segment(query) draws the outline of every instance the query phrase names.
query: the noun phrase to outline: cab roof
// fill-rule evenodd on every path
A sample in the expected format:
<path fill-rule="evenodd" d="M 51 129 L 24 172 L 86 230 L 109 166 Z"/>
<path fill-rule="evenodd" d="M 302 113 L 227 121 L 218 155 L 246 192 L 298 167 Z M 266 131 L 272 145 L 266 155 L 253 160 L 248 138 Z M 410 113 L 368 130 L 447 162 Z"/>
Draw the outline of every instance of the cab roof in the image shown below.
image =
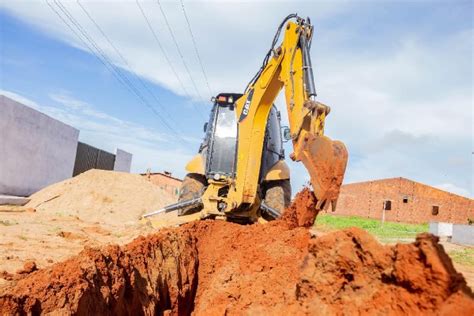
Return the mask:
<path fill-rule="evenodd" d="M 235 93 L 220 93 L 215 97 L 215 101 L 218 105 L 225 106 L 233 105 L 243 94 Z"/>

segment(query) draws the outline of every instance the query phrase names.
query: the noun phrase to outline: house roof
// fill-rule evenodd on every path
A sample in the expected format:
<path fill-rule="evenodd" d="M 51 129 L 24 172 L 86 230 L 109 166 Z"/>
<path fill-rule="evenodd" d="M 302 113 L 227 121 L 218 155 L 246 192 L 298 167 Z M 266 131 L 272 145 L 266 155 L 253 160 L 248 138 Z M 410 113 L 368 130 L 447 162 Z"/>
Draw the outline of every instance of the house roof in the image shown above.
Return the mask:
<path fill-rule="evenodd" d="M 379 182 L 389 182 L 400 181 L 414 183 L 423 186 L 428 187 L 434 190 L 438 191 L 457 197 L 472 200 L 470 197 L 463 196 L 444 190 L 416 181 L 403 177 L 395 177 L 391 178 L 386 178 L 370 180 L 363 181 L 359 182 L 355 182 L 343 184 L 343 186 L 350 185 L 355 185 L 368 183 Z"/>

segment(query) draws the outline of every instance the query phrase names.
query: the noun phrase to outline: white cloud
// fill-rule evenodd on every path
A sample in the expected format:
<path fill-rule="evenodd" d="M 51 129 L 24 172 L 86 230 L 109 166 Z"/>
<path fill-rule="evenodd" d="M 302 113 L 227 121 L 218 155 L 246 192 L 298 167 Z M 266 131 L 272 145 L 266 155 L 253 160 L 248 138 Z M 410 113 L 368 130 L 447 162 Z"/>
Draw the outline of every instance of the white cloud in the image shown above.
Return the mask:
<path fill-rule="evenodd" d="M 441 184 L 435 185 L 436 188 L 443 190 L 459 195 L 463 196 L 468 197 L 470 196 L 469 191 L 463 188 L 457 186 L 451 183 L 445 183 Z"/>
<path fill-rule="evenodd" d="M 103 112 L 95 110 L 94 108 L 87 103 L 76 99 L 72 97 L 66 93 L 51 93 L 49 95 L 50 99 L 64 106 L 69 109 L 79 111 L 88 116 L 99 119 L 104 120 L 118 124 L 123 126 L 127 123 L 121 120 L 107 114 Z"/>
<path fill-rule="evenodd" d="M 223 91 L 242 91 L 249 79 L 255 72 L 269 46 L 276 27 L 287 14 L 296 10 L 300 12 L 310 12 L 313 19 L 326 17 L 347 9 L 348 5 L 343 0 L 336 3 L 322 2 L 316 4 L 299 2 L 292 5 L 282 2 L 272 2 L 271 6 L 264 2 L 237 2 L 230 1 L 204 4 L 197 2 L 185 2 L 188 14 L 214 94 Z M 103 30 L 125 58 L 130 66 L 126 66 L 76 2 L 60 2 L 113 62 L 121 67 L 130 68 L 142 76 L 180 95 L 185 95 L 177 79 L 147 27 L 146 23 L 135 1 L 118 2 L 114 1 L 81 1 L 82 5 Z M 0 5 L 28 23 L 40 28 L 49 34 L 85 51 L 90 51 L 82 41 L 78 39 L 47 4 L 48 3 L 72 26 L 56 0 L 46 1 L 26 1 L 4 2 Z M 181 7 L 179 2 L 161 1 L 165 13 L 170 23 L 186 62 L 190 67 L 191 77 L 195 80 L 200 94 L 206 101 L 210 99 L 194 50 Z M 197 98 L 197 94 L 178 54 L 156 1 L 139 1 L 143 8 L 180 79 L 184 82 L 185 89 L 192 97 Z M 248 47 L 236 54 L 236 46 Z"/>
<path fill-rule="evenodd" d="M 472 29 L 456 31 L 429 41 L 414 24 L 409 32 L 399 33 L 394 37 L 381 38 L 363 49 L 352 49 L 345 43 L 353 42 L 353 38 L 371 36 L 372 34 L 360 34 L 347 23 L 325 25 L 325 21 L 347 12 L 369 14 L 358 10 L 358 4 L 338 1 L 325 2 L 234 2 L 184 2 L 213 92 L 241 92 L 260 64 L 277 26 L 285 15 L 294 11 L 311 17 L 316 26 L 316 35 L 313 45 L 313 61 L 320 100 L 333 108 L 326 124 L 326 131 L 329 136 L 343 140 L 347 144 L 350 155 L 350 163 L 346 178 L 350 182 L 382 177 L 402 176 L 429 184 L 447 183 L 460 192 L 464 190 L 473 194 L 472 145 L 473 126 L 472 107 Z M 80 1 L 126 58 L 131 68 L 141 76 L 180 95 L 185 94 L 149 31 L 135 2 L 102 1 L 98 2 Z M 49 110 L 71 121 L 80 119 L 76 112 L 94 118 L 94 123 L 82 123 L 86 135 L 89 130 L 102 135 L 122 135 L 124 143 L 137 144 L 122 134 L 121 129 L 131 129 L 142 140 L 164 141 L 161 134 L 119 121 L 85 104 L 72 102 L 63 94 L 50 95 L 55 101 L 71 108 L 66 112 L 53 108 Z M 83 50 L 88 50 L 64 25 L 44 2 L 28 2 L 14 1 L 0 4 L 9 12 L 43 30 L 48 34 Z M 209 96 L 189 36 L 179 2 L 161 1 L 201 95 L 207 100 Z M 197 100 L 197 95 L 172 42 L 157 4 L 153 1 L 141 3 L 173 65 L 176 69 L 188 92 Z M 76 3 L 62 1 L 69 11 L 90 34 L 114 63 L 128 69 Z M 299 165 L 293 168 L 295 187 L 300 186 L 308 177 L 303 167 Z M 173 149 L 170 145 L 161 156 L 172 155 Z M 276 101 L 284 114 L 282 97 Z M 147 141 L 145 153 L 152 149 Z M 103 131 L 97 122 L 108 126 Z M 183 164 L 174 170 L 182 170 Z"/>

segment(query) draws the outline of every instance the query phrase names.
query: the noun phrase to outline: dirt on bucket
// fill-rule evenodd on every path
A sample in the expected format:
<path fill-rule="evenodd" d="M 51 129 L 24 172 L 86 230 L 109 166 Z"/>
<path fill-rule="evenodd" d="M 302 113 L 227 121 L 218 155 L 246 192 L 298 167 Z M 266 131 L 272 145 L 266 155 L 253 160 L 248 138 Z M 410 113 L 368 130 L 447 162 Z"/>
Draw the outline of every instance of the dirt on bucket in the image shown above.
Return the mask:
<path fill-rule="evenodd" d="M 219 220 L 194 222 L 176 228 L 166 229 L 145 237 L 141 237 L 124 246 L 110 246 L 100 249 L 85 249 L 80 255 L 50 267 L 19 276 L 15 284 L 0 290 L 1 314 L 44 313 L 69 314 L 116 314 L 151 315 L 160 314 L 201 315 L 266 314 L 331 315 L 374 314 L 402 315 L 411 314 L 468 315 L 474 313 L 474 297 L 461 274 L 457 273 L 436 237 L 422 233 L 413 244 L 381 245 L 367 232 L 355 228 L 338 231 L 319 237 L 312 236 L 305 227 L 296 227 L 294 219 L 302 218 L 288 212 L 314 212 L 314 206 L 304 190 L 297 197 L 282 219 L 269 223 L 243 226 Z"/>

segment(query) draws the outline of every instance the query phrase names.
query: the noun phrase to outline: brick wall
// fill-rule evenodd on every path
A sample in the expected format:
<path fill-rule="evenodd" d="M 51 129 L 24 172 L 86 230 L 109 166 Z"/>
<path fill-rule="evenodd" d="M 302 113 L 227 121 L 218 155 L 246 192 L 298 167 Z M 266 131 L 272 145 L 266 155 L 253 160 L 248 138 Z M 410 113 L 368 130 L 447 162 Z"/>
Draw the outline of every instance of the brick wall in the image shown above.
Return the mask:
<path fill-rule="evenodd" d="M 439 221 L 466 224 L 468 218 L 474 219 L 474 200 L 460 196 L 403 178 L 392 178 L 342 185 L 341 192 L 335 214 L 346 215 L 354 215 L 372 218 L 381 219 L 383 209 L 384 201 L 391 201 L 391 210 L 385 211 L 385 219 L 388 221 L 393 221 L 419 223 L 424 223 L 432 221 Z M 433 206 L 438 206 L 439 210 L 437 215 L 432 214 Z"/>

